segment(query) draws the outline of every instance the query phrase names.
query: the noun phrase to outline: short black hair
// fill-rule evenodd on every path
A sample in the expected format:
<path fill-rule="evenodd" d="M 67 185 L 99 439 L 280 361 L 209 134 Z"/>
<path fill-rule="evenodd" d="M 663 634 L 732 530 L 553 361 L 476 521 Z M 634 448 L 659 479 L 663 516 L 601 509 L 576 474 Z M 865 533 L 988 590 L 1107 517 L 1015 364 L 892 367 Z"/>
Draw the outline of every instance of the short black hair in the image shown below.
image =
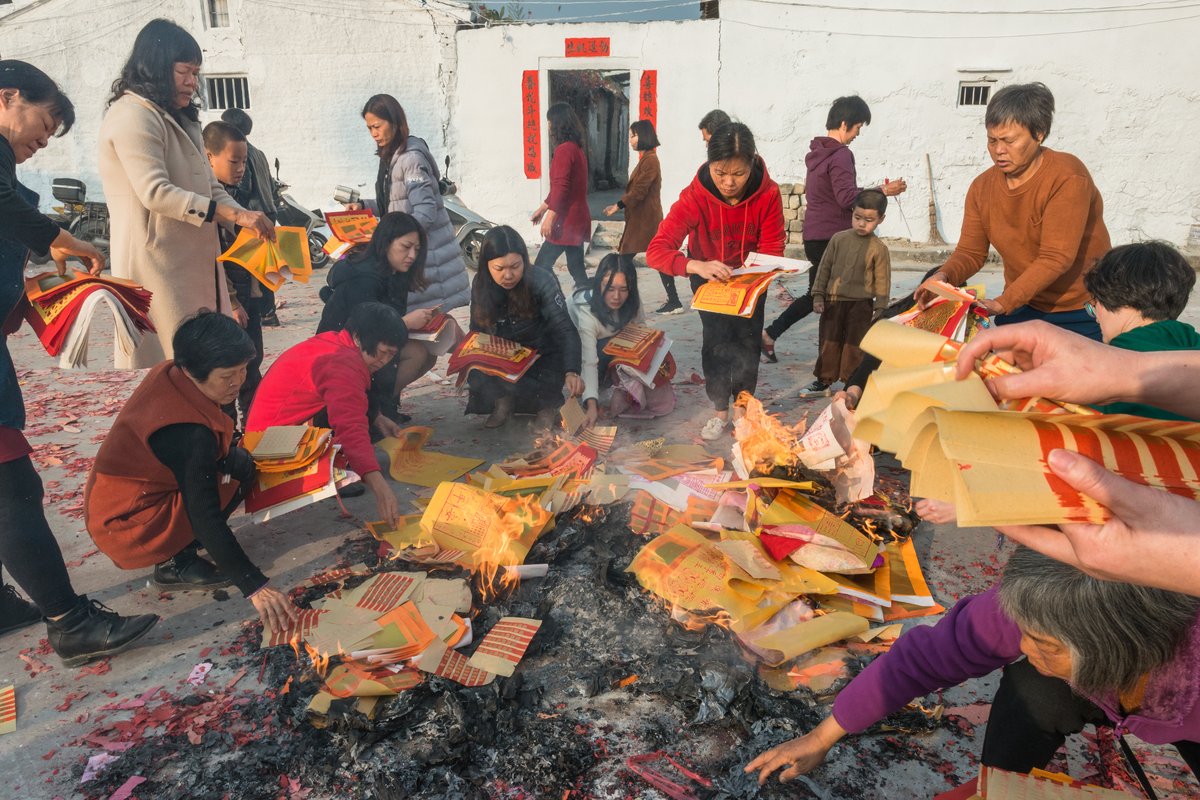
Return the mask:
<path fill-rule="evenodd" d="M 202 311 L 184 320 L 174 334 L 172 341 L 174 363 L 200 382 L 205 382 L 214 369 L 237 367 L 256 358 L 257 352 L 254 342 L 241 326 L 229 316 L 213 311 Z"/>
<path fill-rule="evenodd" d="M 1096 303 L 1111 311 L 1126 307 L 1133 309 L 1147 319 L 1158 321 L 1178 318 L 1185 308 L 1196 281 L 1195 271 L 1175 247 L 1163 241 L 1149 241 L 1118 246 L 1106 253 L 1084 277 L 1084 284 Z"/>
<path fill-rule="evenodd" d="M 990 129 L 1011 122 L 1026 128 L 1035 139 L 1044 139 L 1050 133 L 1055 107 L 1055 101 L 1052 93 L 1043 83 L 1035 82 L 1027 84 L 1016 84 L 1004 87 L 995 93 L 988 103 L 985 114 L 985 128 Z"/>
<path fill-rule="evenodd" d="M 253 123 L 251 118 L 244 110 L 237 108 L 229 108 L 224 111 L 221 116 L 222 121 L 231 125 L 238 129 L 243 135 L 248 137 L 252 131 Z"/>
<path fill-rule="evenodd" d="M 68 132 L 74 124 L 76 117 L 73 104 L 52 79 L 37 67 L 19 60 L 0 60 L 0 91 L 14 88 L 27 103 L 45 107 L 60 125 L 57 135 L 61 136 Z"/>
<path fill-rule="evenodd" d="M 844 122 L 847 128 L 852 128 L 859 124 L 869 125 L 871 121 L 871 114 L 868 104 L 860 97 L 856 95 L 838 97 L 832 104 L 827 115 L 826 130 L 839 130 Z"/>
<path fill-rule="evenodd" d="M 632 123 L 629 130 L 638 137 L 637 151 L 646 151 L 655 149 L 661 145 L 652 122 L 648 120 L 642 119 Z"/>
<path fill-rule="evenodd" d="M 408 339 L 408 333 L 402 315 L 392 306 L 377 302 L 366 302 L 355 306 L 348 317 L 344 330 L 357 338 L 361 349 L 369 355 L 374 355 L 379 344 L 401 348 L 405 345 Z"/>
<path fill-rule="evenodd" d="M 707 158 L 709 162 L 722 161 L 735 157 L 743 159 L 752 166 L 755 162 L 757 151 L 754 137 L 748 126 L 742 123 L 735 123 L 731 122 L 721 126 L 713 132 L 707 146 Z"/>
<path fill-rule="evenodd" d="M 865 189 L 858 194 L 852 207 L 877 211 L 881 217 L 886 213 L 887 203 L 887 198 L 882 191 L 875 189 Z"/>
<path fill-rule="evenodd" d="M 242 131 L 232 124 L 224 121 L 214 121 L 207 124 L 203 131 L 203 141 L 206 152 L 215 156 L 223 152 L 230 142 L 247 142 L 247 138 Z"/>
<path fill-rule="evenodd" d="M 719 109 L 714 109 L 703 116 L 698 126 L 699 129 L 706 131 L 711 135 L 716 132 L 718 128 L 731 122 L 730 116 L 725 112 Z"/>

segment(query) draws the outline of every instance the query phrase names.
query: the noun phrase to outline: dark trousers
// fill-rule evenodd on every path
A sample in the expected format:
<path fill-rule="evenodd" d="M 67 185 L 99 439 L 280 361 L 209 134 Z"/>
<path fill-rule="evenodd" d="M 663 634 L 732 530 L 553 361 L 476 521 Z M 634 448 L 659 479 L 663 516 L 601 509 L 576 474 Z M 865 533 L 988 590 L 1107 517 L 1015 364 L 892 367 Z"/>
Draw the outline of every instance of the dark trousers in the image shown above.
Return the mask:
<path fill-rule="evenodd" d="M 728 410 L 731 401 L 742 391 L 752 394 L 756 391 L 766 295 L 759 299 L 751 318 L 699 311 L 702 328 L 702 368 L 704 373 L 706 394 L 717 411 Z M 690 281 L 693 293 L 705 282 L 703 278 L 691 274 Z"/>
<path fill-rule="evenodd" d="M 588 277 L 584 257 L 584 249 L 582 244 L 574 246 L 555 244 L 547 241 L 543 243 L 534 262 L 534 267 L 552 270 L 559 257 L 566 254 L 568 270 L 577 288 L 588 283 Z"/>
<path fill-rule="evenodd" d="M 766 330 L 767 335 L 776 340 L 792 326 L 812 313 L 813 305 L 811 293 L 815 276 L 828 244 L 829 240 L 804 241 L 804 247 L 806 258 L 812 265 L 808 272 L 808 289 L 806 294 L 794 300 Z"/>
<path fill-rule="evenodd" d="M 1059 312 L 1044 312 L 1027 305 L 1011 313 L 999 315 L 994 319 L 997 325 L 1013 324 L 1033 320 L 1042 320 L 1056 326 L 1079 334 L 1096 341 L 1102 341 L 1101 331 L 1097 321 L 1084 309 Z"/>
<path fill-rule="evenodd" d="M 668 301 L 678 304 L 680 302 L 675 282 L 675 277 L 659 271 L 659 276 L 666 293 Z"/>
<path fill-rule="evenodd" d="M 262 380 L 261 368 L 264 358 L 264 351 L 262 321 L 265 299 L 265 298 L 249 298 L 243 305 L 248 319 L 245 330 L 255 345 L 256 355 L 247 366 L 246 378 L 239 392 L 236 410 L 232 404 L 223 407 L 223 411 L 234 420 L 236 425 L 239 421 L 238 409 L 240 412 L 240 421 L 243 428 L 255 393 Z"/>
<path fill-rule="evenodd" d="M 0 464 L 0 562 L 45 617 L 55 617 L 67 613 L 77 604 L 79 598 L 72 587 L 60 548 L 47 522 L 42 506 L 43 486 L 28 455 Z"/>
<path fill-rule="evenodd" d="M 863 354 L 858 345 L 871 325 L 873 316 L 873 300 L 829 300 L 821 317 L 819 331 L 819 352 L 814 369 L 814 375 L 823 383 L 829 384 L 839 380 L 846 382 L 862 362 Z"/>
<path fill-rule="evenodd" d="M 1027 660 L 1021 660 L 1005 667 L 1000 685 L 992 704 L 986 731 L 981 761 L 985 765 L 1019 773 L 1026 773 L 1035 768 L 1044 769 L 1068 735 L 1077 733 L 1087 724 L 1112 726 L 1111 722 L 1101 709 L 1089 700 L 1076 694 L 1065 681 L 1041 675 Z M 1200 745 L 1188 740 L 1173 743 L 1193 772 L 1200 776 Z"/>
<path fill-rule="evenodd" d="M 262 295 L 260 308 L 262 315 L 268 315 L 276 312 L 276 301 L 275 292 L 264 286 L 261 287 Z"/>

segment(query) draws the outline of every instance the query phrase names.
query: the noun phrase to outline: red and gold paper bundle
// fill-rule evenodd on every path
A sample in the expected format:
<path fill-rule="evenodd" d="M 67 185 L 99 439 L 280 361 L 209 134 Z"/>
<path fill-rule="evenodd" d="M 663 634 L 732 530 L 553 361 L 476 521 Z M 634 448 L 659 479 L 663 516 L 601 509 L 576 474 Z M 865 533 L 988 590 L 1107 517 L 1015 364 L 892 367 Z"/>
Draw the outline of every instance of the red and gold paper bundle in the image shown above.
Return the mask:
<path fill-rule="evenodd" d="M 471 331 L 449 358 L 448 373 L 458 373 L 457 387 L 462 386 L 471 370 L 498 377 L 510 383 L 517 383 L 540 357 L 533 349 L 499 337 Z"/>

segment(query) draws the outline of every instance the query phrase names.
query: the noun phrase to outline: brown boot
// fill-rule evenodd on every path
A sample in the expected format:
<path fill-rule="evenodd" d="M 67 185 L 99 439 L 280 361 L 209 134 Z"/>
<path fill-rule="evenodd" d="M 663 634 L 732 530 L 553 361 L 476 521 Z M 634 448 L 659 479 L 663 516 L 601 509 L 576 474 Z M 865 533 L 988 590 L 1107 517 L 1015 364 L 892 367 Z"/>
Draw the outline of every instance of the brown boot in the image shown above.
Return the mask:
<path fill-rule="evenodd" d="M 484 424 L 486 428 L 499 428 L 506 424 L 512 413 L 513 405 L 513 400 L 511 396 L 505 396 L 496 400 L 493 411 L 487 419 Z"/>

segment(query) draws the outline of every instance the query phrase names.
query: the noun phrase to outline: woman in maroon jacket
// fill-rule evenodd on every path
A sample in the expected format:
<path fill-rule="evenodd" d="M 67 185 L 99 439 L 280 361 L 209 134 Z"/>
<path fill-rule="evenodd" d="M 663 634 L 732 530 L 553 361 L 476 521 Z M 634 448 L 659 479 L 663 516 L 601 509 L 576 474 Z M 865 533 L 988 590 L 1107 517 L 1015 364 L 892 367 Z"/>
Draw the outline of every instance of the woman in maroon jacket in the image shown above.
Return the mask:
<path fill-rule="evenodd" d="M 647 249 L 647 263 L 666 275 L 689 275 L 693 292 L 706 281 L 728 281 L 732 268 L 740 267 L 750 251 L 776 256 L 784 253 L 785 235 L 780 190 L 767 172 L 763 159 L 757 153 L 752 132 L 742 123 L 733 123 L 720 127 L 708 141 L 708 159 L 668 213 Z M 756 388 L 764 313 L 764 295 L 749 318 L 700 311 L 703 333 L 702 361 L 707 395 L 714 405 L 714 416 L 702 427 L 701 437 L 715 441 L 728 426 L 730 401 L 743 391 L 753 394 Z M 692 258 L 679 250 L 686 237 Z"/>
<path fill-rule="evenodd" d="M 557 103 L 548 108 L 547 117 L 553 149 L 550 168 L 550 193 L 530 219 L 535 223 L 541 223 L 540 231 L 545 240 L 534 262 L 534 268 L 552 269 L 560 255 L 566 254 L 568 268 L 577 289 L 587 285 L 588 279 L 584 258 L 583 243 L 590 238 L 591 220 L 587 200 L 588 166 L 583 144 L 583 127 L 575 113 L 567 103 Z"/>

